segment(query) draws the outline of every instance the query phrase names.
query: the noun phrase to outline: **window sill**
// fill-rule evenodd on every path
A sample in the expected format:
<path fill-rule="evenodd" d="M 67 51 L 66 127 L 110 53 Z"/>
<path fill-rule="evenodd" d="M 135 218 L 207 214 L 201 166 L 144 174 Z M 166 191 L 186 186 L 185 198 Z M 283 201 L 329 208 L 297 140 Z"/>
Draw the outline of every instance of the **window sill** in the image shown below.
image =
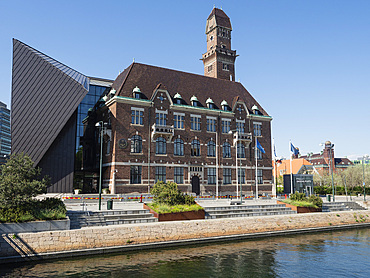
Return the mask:
<path fill-rule="evenodd" d="M 134 126 L 138 126 L 143 127 L 145 125 L 143 124 L 144 125 L 138 124 L 132 124 L 132 123 L 129 125 Z"/>
<path fill-rule="evenodd" d="M 155 156 L 159 156 L 166 157 L 169 155 L 165 154 L 155 154 Z"/>
<path fill-rule="evenodd" d="M 143 153 L 130 153 L 130 155 L 143 155 Z"/>

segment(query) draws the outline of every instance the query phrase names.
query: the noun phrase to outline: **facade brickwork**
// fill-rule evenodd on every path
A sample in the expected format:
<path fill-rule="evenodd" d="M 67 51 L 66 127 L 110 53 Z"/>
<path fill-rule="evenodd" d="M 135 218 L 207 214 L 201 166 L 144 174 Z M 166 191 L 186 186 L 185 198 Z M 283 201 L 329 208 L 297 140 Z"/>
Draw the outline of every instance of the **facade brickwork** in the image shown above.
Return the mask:
<path fill-rule="evenodd" d="M 100 110 L 101 118 L 110 124 L 104 138 L 103 177 L 103 185 L 116 193 L 128 193 L 133 192 L 146 193 L 157 180 L 175 181 L 184 192 L 200 194 L 216 194 L 217 188 L 219 194 L 236 194 L 237 184 L 241 183 L 244 194 L 254 194 L 256 190 L 256 160 L 255 147 L 257 139 L 266 152 L 257 159 L 258 191 L 272 192 L 271 143 L 271 118 L 259 104 L 241 84 L 223 77 L 218 73 L 214 76 L 207 75 L 203 76 L 135 63 L 133 63 L 119 75 L 112 85 L 112 91 L 106 97 L 105 105 Z M 211 30 L 216 36 L 219 32 L 228 31 L 216 40 L 220 46 L 224 45 L 228 52 L 231 46 L 231 24 L 224 12 L 214 8 L 207 22 L 207 29 L 210 20 L 219 25 L 217 30 Z M 236 163 L 236 129 L 240 148 L 245 150 Z M 224 53 L 218 52 L 213 55 L 222 64 Z M 235 56 L 231 55 L 232 64 L 228 69 L 234 76 L 234 66 Z M 175 150 L 175 145 L 178 141 L 183 151 L 178 155 Z M 241 174 L 238 183 L 236 178 L 236 168 Z M 217 66 L 213 70 L 218 72 L 223 67 Z M 209 145 L 215 145 L 209 154 Z M 193 147 L 199 143 L 199 150 Z M 218 177 L 218 186 L 215 184 Z"/>

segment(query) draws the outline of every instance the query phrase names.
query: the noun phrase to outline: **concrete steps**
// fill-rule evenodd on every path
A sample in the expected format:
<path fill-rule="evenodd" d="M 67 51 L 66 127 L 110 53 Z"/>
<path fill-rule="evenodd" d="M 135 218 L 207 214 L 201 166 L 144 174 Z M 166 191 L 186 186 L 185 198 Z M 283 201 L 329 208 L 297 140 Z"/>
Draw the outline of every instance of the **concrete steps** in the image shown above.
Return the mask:
<path fill-rule="evenodd" d="M 103 211 L 97 212 L 85 211 L 68 211 L 67 214 L 69 216 L 71 225 L 71 229 L 78 229 L 84 227 L 99 226 L 116 225 L 123 224 L 146 223 L 156 222 L 159 220 L 153 216 L 148 210 L 113 210 L 111 211 Z"/>
<path fill-rule="evenodd" d="M 296 214 L 296 212 L 287 207 L 283 205 L 275 204 L 268 204 L 264 205 L 262 204 L 260 205 L 245 205 L 231 206 L 209 207 L 205 207 L 206 219 L 228 218 L 235 217 L 247 217 L 260 216 L 275 215 L 292 214 Z"/>
<path fill-rule="evenodd" d="M 355 202 L 332 202 L 330 203 L 323 203 L 322 210 L 324 212 L 344 211 L 357 210 L 366 210 L 366 208 L 362 207 L 362 206 Z"/>

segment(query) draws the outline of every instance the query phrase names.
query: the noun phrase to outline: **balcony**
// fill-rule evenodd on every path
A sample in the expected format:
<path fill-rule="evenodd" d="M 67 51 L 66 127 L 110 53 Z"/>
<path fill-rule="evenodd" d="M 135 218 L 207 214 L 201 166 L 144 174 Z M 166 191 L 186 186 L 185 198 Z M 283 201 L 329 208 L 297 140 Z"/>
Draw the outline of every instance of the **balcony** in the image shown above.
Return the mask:
<path fill-rule="evenodd" d="M 252 141 L 252 134 L 250 133 L 238 133 L 238 141 L 245 145 L 247 148 L 249 145 Z M 233 141 L 235 147 L 236 139 L 236 133 L 234 133 L 233 136 L 233 138 L 234 136 Z"/>
<path fill-rule="evenodd" d="M 165 126 L 154 124 L 152 126 L 152 132 L 151 137 L 153 142 L 154 141 L 159 137 L 163 137 L 167 140 L 165 141 L 171 141 L 173 136 L 174 136 L 174 126 Z"/>

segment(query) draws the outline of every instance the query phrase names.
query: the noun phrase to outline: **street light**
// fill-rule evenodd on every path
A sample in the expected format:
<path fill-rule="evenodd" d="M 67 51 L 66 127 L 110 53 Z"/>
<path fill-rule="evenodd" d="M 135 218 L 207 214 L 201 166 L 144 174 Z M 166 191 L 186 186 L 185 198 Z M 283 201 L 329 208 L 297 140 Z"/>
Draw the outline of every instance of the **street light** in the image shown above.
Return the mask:
<path fill-rule="evenodd" d="M 99 174 L 99 210 L 101 210 L 101 203 L 102 185 L 102 166 L 103 148 L 103 134 L 104 126 L 108 124 L 103 122 L 104 121 L 100 121 L 95 124 L 96 127 L 99 127 L 100 131 L 100 157 Z"/>
<path fill-rule="evenodd" d="M 332 190 L 333 198 L 333 202 L 335 202 L 335 195 L 334 186 L 333 173 L 332 156 L 332 148 L 334 147 L 334 143 L 333 145 L 330 141 L 327 141 L 331 144 L 322 143 L 320 144 L 321 146 L 324 145 L 326 149 L 327 146 L 329 149 L 330 166 L 329 166 L 331 171 L 332 183 Z"/>
<path fill-rule="evenodd" d="M 236 128 L 235 130 L 231 130 L 230 129 L 229 134 L 234 134 L 235 136 L 235 141 L 236 159 L 236 188 L 237 194 L 238 196 L 238 191 L 239 183 L 238 179 L 239 175 L 238 170 L 238 146 L 239 132 Z M 242 205 L 242 183 L 240 183 L 240 201 Z"/>
<path fill-rule="evenodd" d="M 363 175 L 363 180 L 364 194 L 364 202 L 366 201 L 366 197 L 365 182 L 365 176 L 364 165 L 365 161 L 364 158 L 365 158 L 363 155 L 362 160 Z"/>

